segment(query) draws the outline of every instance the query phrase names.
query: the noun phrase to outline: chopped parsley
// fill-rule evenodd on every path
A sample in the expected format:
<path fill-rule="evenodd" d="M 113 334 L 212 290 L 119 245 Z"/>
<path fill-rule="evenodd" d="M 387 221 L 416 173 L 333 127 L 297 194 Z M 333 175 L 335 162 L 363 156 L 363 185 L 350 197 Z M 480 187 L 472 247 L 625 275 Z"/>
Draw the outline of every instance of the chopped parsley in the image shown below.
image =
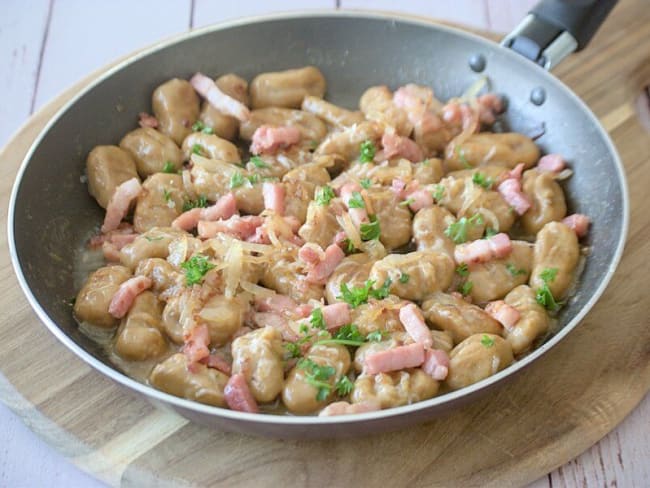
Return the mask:
<path fill-rule="evenodd" d="M 163 189 L 163 197 L 165 201 L 169 203 L 170 202 L 172 197 L 170 192 L 166 189 Z"/>
<path fill-rule="evenodd" d="M 415 199 L 413 198 L 409 198 L 403 201 L 398 204 L 400 206 L 408 206 L 415 202 Z"/>
<path fill-rule="evenodd" d="M 343 375 L 337 380 L 335 384 L 335 389 L 337 393 L 341 396 L 345 396 L 349 394 L 352 390 L 354 386 L 353 382 L 347 376 Z"/>
<path fill-rule="evenodd" d="M 402 272 L 400 275 L 399 280 L 400 283 L 404 284 L 408 283 L 410 279 L 410 275 L 406 273 Z"/>
<path fill-rule="evenodd" d="M 493 338 L 486 334 L 484 334 L 481 339 L 481 343 L 484 347 L 489 348 L 494 346 L 495 342 Z"/>
<path fill-rule="evenodd" d="M 494 182 L 492 178 L 487 177 L 483 174 L 480 172 L 475 172 L 472 178 L 473 183 L 474 183 L 486 189 L 487 189 L 491 188 Z"/>
<path fill-rule="evenodd" d="M 456 146 L 456 153 L 459 159 L 459 160 L 464 167 L 468 169 L 472 168 L 471 164 L 470 164 L 465 155 L 464 149 L 459 146 Z"/>
<path fill-rule="evenodd" d="M 318 329 L 326 329 L 323 313 L 321 308 L 315 308 L 312 312 L 310 316 L 309 321 L 312 327 Z"/>
<path fill-rule="evenodd" d="M 193 144 L 191 148 L 191 152 L 194 154 L 201 155 L 203 155 L 205 150 L 204 149 L 200 144 Z"/>
<path fill-rule="evenodd" d="M 326 185 L 316 189 L 315 196 L 315 200 L 317 204 L 321 206 L 325 206 L 329 204 L 331 200 L 335 197 L 335 193 L 331 187 Z"/>
<path fill-rule="evenodd" d="M 380 228 L 379 222 L 375 215 L 369 215 L 370 222 L 360 224 L 360 231 L 362 241 L 367 241 L 375 239 L 379 239 L 381 233 Z"/>
<path fill-rule="evenodd" d="M 517 268 L 514 264 L 510 263 L 506 263 L 506 268 L 510 274 L 514 277 L 515 277 L 519 275 L 526 275 L 527 271 L 526 270 L 521 268 Z"/>
<path fill-rule="evenodd" d="M 352 194 L 351 198 L 348 200 L 347 204 L 348 208 L 365 208 L 365 203 L 362 196 L 359 191 L 353 191 Z"/>
<path fill-rule="evenodd" d="M 346 255 L 347 254 L 352 254 L 357 252 L 358 250 L 354 245 L 352 241 L 348 238 L 345 238 L 342 242 L 345 248 Z"/>
<path fill-rule="evenodd" d="M 229 188 L 232 189 L 237 188 L 241 186 L 245 183 L 246 179 L 245 177 L 241 172 L 237 171 L 238 172 L 233 173 L 230 179 L 229 184 Z"/>
<path fill-rule="evenodd" d="M 371 188 L 369 187 L 372 186 L 372 182 L 369 178 L 365 178 L 361 180 L 360 181 L 360 185 L 365 189 Z"/>
<path fill-rule="evenodd" d="M 376 153 L 376 147 L 374 143 L 370 140 L 364 140 L 360 145 L 360 156 L 359 158 L 362 163 L 367 163 L 372 162 Z"/>
<path fill-rule="evenodd" d="M 297 358 L 301 357 L 302 354 L 301 349 L 301 344 L 297 342 L 286 342 L 288 343 L 284 343 L 284 346 L 287 350 L 289 354 L 289 358 Z"/>
<path fill-rule="evenodd" d="M 466 242 L 468 238 L 467 233 L 470 225 L 475 226 L 483 224 L 483 219 L 482 215 L 478 213 L 469 218 L 464 217 L 460 218 L 457 222 L 450 224 L 444 232 L 446 236 L 453 240 L 454 244 L 460 244 Z"/>
<path fill-rule="evenodd" d="M 469 281 L 466 281 L 459 285 L 458 290 L 463 296 L 465 296 L 469 295 L 473 287 L 473 282 Z"/>
<path fill-rule="evenodd" d="M 251 162 L 256 168 L 261 169 L 269 168 L 269 166 L 258 156 L 252 156 L 250 160 L 250 164 Z"/>
<path fill-rule="evenodd" d="M 305 378 L 308 384 L 318 389 L 316 397 L 317 401 L 321 402 L 326 400 L 330 393 L 332 388 L 329 382 L 327 382 L 336 372 L 332 366 L 322 366 L 307 358 L 304 358 L 298 361 L 297 368 L 305 370 Z"/>
<path fill-rule="evenodd" d="M 444 187 L 439 184 L 435 186 L 435 190 L 432 195 L 434 199 L 438 202 L 443 198 L 444 194 Z"/>
<path fill-rule="evenodd" d="M 343 283 L 340 288 L 341 294 L 335 298 L 345 301 L 353 308 L 355 308 L 367 302 L 369 298 L 383 299 L 389 295 L 389 289 L 392 282 L 391 278 L 387 278 L 383 285 L 378 289 L 374 289 L 372 288 L 375 283 L 375 280 L 367 280 L 363 286 L 350 288 L 347 284 Z"/>
<path fill-rule="evenodd" d="M 192 131 L 197 132 L 201 132 L 205 134 L 212 134 L 214 133 L 213 128 L 210 127 L 205 125 L 202 121 L 197 121 L 191 127 Z"/>
<path fill-rule="evenodd" d="M 370 342 L 381 342 L 386 334 L 386 332 L 378 330 L 376 330 L 366 335 L 366 340 Z"/>
<path fill-rule="evenodd" d="M 200 254 L 196 254 L 187 261 L 181 264 L 181 268 L 184 270 L 186 279 L 186 285 L 189 286 L 200 283 L 207 272 L 216 266 L 210 263 L 209 264 L 207 257 Z"/>
<path fill-rule="evenodd" d="M 342 327 L 331 337 L 319 341 L 315 344 L 340 344 L 350 346 L 359 346 L 366 342 L 366 338 L 361 334 L 357 326 L 353 324 L 349 324 Z"/>
<path fill-rule="evenodd" d="M 164 173 L 168 173 L 171 174 L 176 173 L 176 169 L 174 165 L 171 161 L 166 161 L 164 165 L 162 170 Z"/>
<path fill-rule="evenodd" d="M 491 237 L 492 237 L 498 233 L 499 232 L 495 229 L 491 227 L 487 227 L 485 231 L 485 238 L 488 239 Z"/>
<path fill-rule="evenodd" d="M 371 289 L 369 292 L 370 296 L 377 299 L 383 299 L 388 297 L 390 293 L 390 288 L 392 281 L 390 277 L 388 277 L 380 288 L 376 289 Z"/>
<path fill-rule="evenodd" d="M 466 263 L 462 263 L 456 267 L 455 270 L 456 274 L 457 274 L 463 278 L 468 276 L 469 275 L 469 271 L 468 266 Z"/>
<path fill-rule="evenodd" d="M 559 309 L 562 303 L 556 301 L 548 285 L 550 283 L 555 280 L 558 270 L 557 268 L 546 268 L 539 274 L 543 282 L 542 286 L 537 289 L 536 294 L 536 302 L 550 311 L 555 311 Z"/>
<path fill-rule="evenodd" d="M 246 178 L 251 185 L 253 185 L 260 182 L 260 176 L 257 174 L 253 174 L 251 175 L 246 176 Z"/>
<path fill-rule="evenodd" d="M 204 195 L 200 195 L 196 200 L 188 200 L 183 203 L 183 212 L 189 211 L 194 208 L 204 208 L 208 206 L 208 202 L 206 197 Z"/>
<path fill-rule="evenodd" d="M 149 242 L 159 241 L 163 239 L 163 236 L 152 237 L 148 236 L 145 235 L 144 238 Z"/>

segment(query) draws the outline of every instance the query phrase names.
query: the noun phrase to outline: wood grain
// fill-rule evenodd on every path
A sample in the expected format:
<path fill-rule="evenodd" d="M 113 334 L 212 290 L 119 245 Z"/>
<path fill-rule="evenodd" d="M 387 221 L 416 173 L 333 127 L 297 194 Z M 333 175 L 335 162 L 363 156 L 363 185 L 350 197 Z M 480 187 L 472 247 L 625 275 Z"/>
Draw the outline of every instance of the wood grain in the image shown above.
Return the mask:
<path fill-rule="evenodd" d="M 632 221 L 625 257 L 610 289 L 584 323 L 547 357 L 498 393 L 447 418 L 402 433 L 340 443 L 336 441 L 313 443 L 281 443 L 207 431 L 169 414 L 161 413 L 92 372 L 57 343 L 29 310 L 18 290 L 6 260 L 6 235 L 0 240 L 1 308 L 9 311 L 0 324 L 0 369 L 28 401 L 22 413 L 40 429 L 69 433 L 63 440 L 49 439 L 86 469 L 101 470 L 104 481 L 134 486 L 150 483 L 218 483 L 243 486 L 250 483 L 319 486 L 324 478 L 332 485 L 357 483 L 364 486 L 390 479 L 392 485 L 443 486 L 451 484 L 504 486 L 525 483 L 567 461 L 611 429 L 634 405 L 650 385 L 648 317 L 649 298 L 641 286 L 643 266 L 648 255 L 649 220 L 643 198 L 650 181 L 650 139 L 642 131 L 629 107 L 635 89 L 648 73 L 648 44 L 636 40 L 636 46 L 619 37 L 628 50 L 625 57 L 610 63 L 601 61 L 622 49 L 607 36 L 600 36 L 594 48 L 602 48 L 590 56 L 587 50 L 560 71 L 578 93 L 587 100 L 610 131 L 626 163 L 632 199 Z M 6 220 L 6 197 L 20 154 L 51 113 L 50 109 L 33 120 L 0 156 L 0 192 L 3 196 L 2 223 Z M 621 474 L 598 477 L 598 473 L 583 473 L 569 465 L 559 472 L 553 483 L 582 485 L 582 479 L 610 483 Z M 643 30 L 650 20 L 625 2 L 615 10 L 621 24 Z M 396 469 L 384 461 L 392 456 L 403 460 Z M 612 337 L 612 323 L 626 328 Z M 325 457 L 330 461 L 326 466 L 313 460 Z M 567 358 L 571 358 L 572 370 L 566 371 Z M 337 472 L 332 473 L 330 462 L 336 463 Z M 601 87 L 592 80 L 588 77 L 599 77 Z M 158 426 L 167 428 L 157 437 Z M 609 75 L 613 63 L 618 72 Z M 107 419 L 98 425 L 97 418 Z"/>

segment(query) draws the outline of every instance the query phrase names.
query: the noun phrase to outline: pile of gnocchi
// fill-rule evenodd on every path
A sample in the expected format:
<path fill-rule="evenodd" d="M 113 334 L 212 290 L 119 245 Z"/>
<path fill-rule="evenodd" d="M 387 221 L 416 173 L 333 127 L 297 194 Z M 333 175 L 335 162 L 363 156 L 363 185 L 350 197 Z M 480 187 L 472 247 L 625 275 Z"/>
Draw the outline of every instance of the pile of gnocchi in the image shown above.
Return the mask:
<path fill-rule="evenodd" d="M 106 212 L 100 228 L 89 239 L 83 252 L 100 254 L 103 264 L 90 273 L 75 299 L 73 313 L 83 332 L 102 333 L 102 344 L 119 370 L 164 392 L 201 403 L 251 413 L 329 416 L 367 412 L 415 403 L 474 384 L 508 367 L 542 342 L 552 332 L 553 316 L 572 293 L 583 258 L 579 241 L 588 231 L 589 217 L 579 214 L 568 215 L 561 180 L 572 176 L 562 155 L 545 154 L 524 134 L 491 132 L 504 107 L 500 98 L 476 85 L 460 97 L 440 102 L 430 87 L 410 84 L 392 90 L 386 86 L 370 86 L 361 97 L 356 111 L 325 101 L 326 80 L 318 68 L 311 66 L 257 75 L 250 83 L 234 73 L 213 78 L 197 72 L 190 80 L 172 79 L 154 89 L 150 113 L 140 113 L 138 125 L 115 145 L 96 146 L 85 160 L 88 191 Z"/>

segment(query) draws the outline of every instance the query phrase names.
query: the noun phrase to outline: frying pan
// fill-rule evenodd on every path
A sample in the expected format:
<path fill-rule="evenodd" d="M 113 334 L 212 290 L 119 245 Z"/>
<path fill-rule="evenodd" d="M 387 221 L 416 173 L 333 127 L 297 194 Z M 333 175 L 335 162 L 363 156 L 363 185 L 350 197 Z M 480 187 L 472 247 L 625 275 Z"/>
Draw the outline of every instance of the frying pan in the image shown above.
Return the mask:
<path fill-rule="evenodd" d="M 622 255 L 628 224 L 628 195 L 623 168 L 612 142 L 588 108 L 565 86 L 546 71 L 571 52 L 583 47 L 616 2 L 610 1 L 553 1 L 543 1 L 501 45 L 462 31 L 424 21 L 384 14 L 349 12 L 302 13 L 261 17 L 221 24 L 180 36 L 120 63 L 83 90 L 54 116 L 33 144 L 23 162 L 12 192 L 8 233 L 12 261 L 22 289 L 41 320 L 60 341 L 95 369 L 160 406 L 173 409 L 189 419 L 226 430 L 279 437 L 315 438 L 356 435 L 398 428 L 447 412 L 495 388 L 534 362 L 576 327 L 603 292 Z M 134 126 L 138 112 L 150 110 L 150 96 L 155 87 L 173 77 L 188 77 L 198 71 L 214 75 L 233 71 L 251 80 L 256 73 L 286 69 L 305 65 L 319 66 L 328 81 L 327 99 L 344 106 L 355 107 L 363 90 L 372 85 L 387 84 L 394 88 L 409 82 L 430 85 L 441 100 L 460 95 L 480 77 L 487 76 L 491 90 L 505 95 L 509 105 L 497 128 L 527 133 L 546 127 L 537 142 L 544 152 L 559 152 L 570 162 L 575 174 L 564 184 L 570 211 L 588 214 L 593 221 L 586 244 L 592 247 L 576 293 L 559 314 L 559 331 L 531 354 L 497 374 L 470 387 L 412 405 L 359 415 L 324 418 L 250 414 L 221 409 L 174 397 L 128 378 L 111 365 L 100 347 L 79 332 L 68 303 L 75 294 L 73 266 L 87 237 L 96 230 L 104 215 L 81 182 L 86 154 L 96 145 L 115 143 Z"/>

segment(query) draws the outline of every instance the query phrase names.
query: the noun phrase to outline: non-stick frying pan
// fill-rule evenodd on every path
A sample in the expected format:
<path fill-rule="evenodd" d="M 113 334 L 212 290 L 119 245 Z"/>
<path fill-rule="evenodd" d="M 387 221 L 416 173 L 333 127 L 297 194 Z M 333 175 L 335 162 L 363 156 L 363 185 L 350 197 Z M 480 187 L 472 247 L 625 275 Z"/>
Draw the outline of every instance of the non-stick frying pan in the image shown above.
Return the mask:
<path fill-rule="evenodd" d="M 540 5 L 506 41 L 511 49 L 461 31 L 420 20 L 371 13 L 331 12 L 271 16 L 227 23 L 192 32 L 137 55 L 108 71 L 61 109 L 40 134 L 24 160 L 15 185 L 10 205 L 9 238 L 13 263 L 21 285 L 36 313 L 57 338 L 95 369 L 160 405 L 169 406 L 188 418 L 223 429 L 265 435 L 308 438 L 356 435 L 396 428 L 449 411 L 502 383 L 535 361 L 573 329 L 602 294 L 617 265 L 623 249 L 628 223 L 627 191 L 623 169 L 613 145 L 593 114 L 573 93 L 538 64 L 549 67 L 587 42 L 615 1 L 551 1 Z M 481 76 L 487 76 L 491 90 L 507 96 L 508 108 L 499 128 L 526 133 L 545 131 L 537 141 L 543 151 L 562 153 L 576 173 L 565 184 L 570 211 L 588 214 L 593 222 L 588 239 L 591 250 L 576 293 L 559 315 L 560 330 L 537 350 L 500 373 L 463 390 L 404 407 L 359 415 L 324 418 L 248 414 L 208 406 L 171 396 L 130 379 L 111 365 L 99 346 L 80 333 L 68 303 L 77 290 L 73 287 L 73 264 L 86 238 L 101 221 L 103 214 L 81 181 L 86 154 L 96 145 L 115 143 L 134 126 L 138 112 L 150 110 L 150 95 L 156 86 L 173 77 L 188 77 L 198 71 L 211 74 L 235 72 L 249 79 L 258 73 L 316 64 L 328 80 L 328 100 L 353 108 L 366 87 L 379 84 L 400 85 L 411 82 L 432 86 L 440 100 L 459 95 Z"/>

